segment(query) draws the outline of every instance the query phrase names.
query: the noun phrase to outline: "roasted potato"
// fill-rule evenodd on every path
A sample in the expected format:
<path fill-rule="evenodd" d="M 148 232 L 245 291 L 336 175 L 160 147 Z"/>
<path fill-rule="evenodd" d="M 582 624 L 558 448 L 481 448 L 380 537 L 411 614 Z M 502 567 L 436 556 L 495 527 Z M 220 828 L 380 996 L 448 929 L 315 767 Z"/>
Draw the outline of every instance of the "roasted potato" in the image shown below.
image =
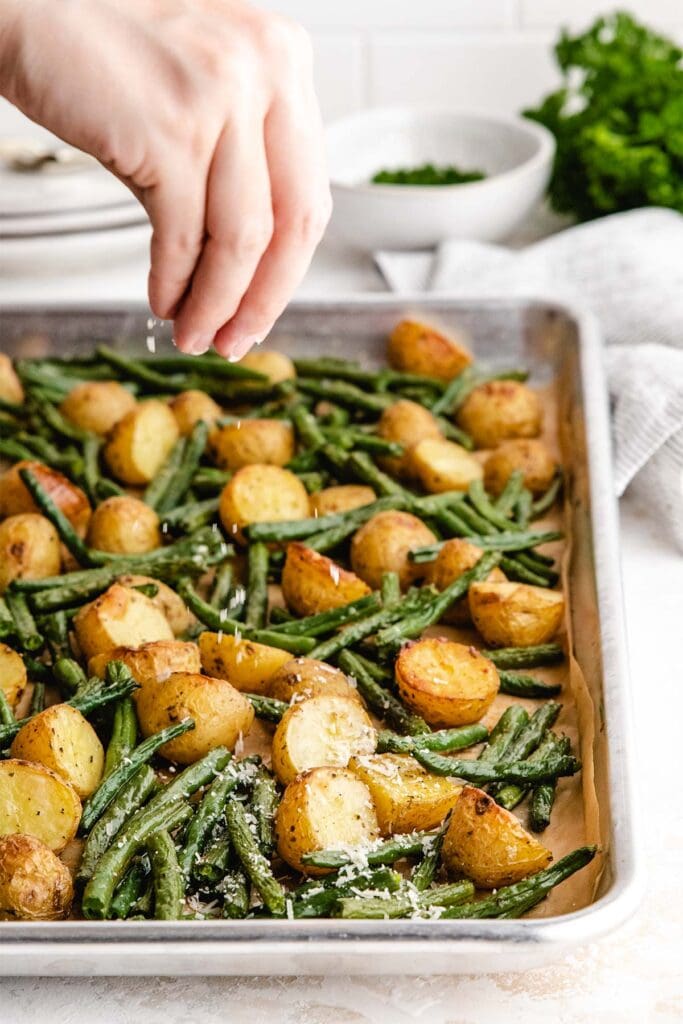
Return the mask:
<path fill-rule="evenodd" d="M 295 444 L 293 428 L 289 422 L 275 419 L 250 419 L 246 418 L 214 429 L 209 436 L 209 449 L 217 465 L 224 469 L 235 471 L 245 466 L 257 464 L 266 465 L 283 466 L 291 460 L 295 453 Z"/>
<path fill-rule="evenodd" d="M 3 692 L 10 706 L 13 710 L 20 700 L 26 688 L 27 682 L 27 670 L 21 655 L 5 644 L 0 643 L 0 688 Z"/>
<path fill-rule="evenodd" d="M 123 483 L 133 485 L 146 485 L 153 479 L 166 460 L 179 436 L 179 429 L 174 414 L 168 406 L 160 400 L 151 399 L 140 403 L 114 425 L 104 450 L 104 458 L 112 474 Z"/>
<path fill-rule="evenodd" d="M 239 691 L 258 694 L 268 694 L 271 680 L 282 666 L 291 660 L 291 654 L 287 651 L 224 633 L 203 632 L 198 639 L 202 668 L 208 675 L 227 680 Z"/>
<path fill-rule="evenodd" d="M 435 439 L 427 438 L 414 445 L 409 451 L 408 462 L 412 473 L 420 482 L 425 489 L 431 493 L 440 493 L 453 490 L 465 491 L 473 481 L 483 478 L 483 469 L 479 462 L 461 445 L 443 438 Z"/>
<path fill-rule="evenodd" d="M 379 837 L 379 828 L 370 792 L 363 782 L 351 771 L 345 768 L 317 767 L 305 772 L 287 786 L 276 813 L 276 840 L 279 856 L 293 868 L 317 877 L 329 873 L 326 869 L 306 865 L 301 859 L 304 854 L 326 849 L 353 848 L 369 844 Z"/>
<path fill-rule="evenodd" d="M 524 478 L 524 486 L 536 496 L 543 494 L 553 481 L 557 465 L 544 442 L 540 440 L 523 438 L 506 441 L 499 445 L 487 459 L 484 465 L 484 483 L 487 490 L 495 495 L 501 494 L 509 478 L 514 471 L 522 471 Z"/>
<path fill-rule="evenodd" d="M 153 601 L 138 591 L 116 583 L 92 602 L 82 607 L 75 616 L 73 622 L 80 648 L 85 658 L 89 659 L 98 654 L 107 653 L 120 646 L 136 647 L 154 640 L 174 640 L 173 633 L 166 617 Z"/>
<path fill-rule="evenodd" d="M 142 733 L 146 737 L 176 723 L 192 717 L 196 727 L 159 748 L 160 753 L 169 760 L 184 764 L 194 763 L 217 746 L 225 746 L 232 750 L 240 737 L 248 733 L 254 721 L 254 711 L 249 701 L 226 680 L 195 673 L 180 672 L 171 675 L 157 685 L 143 687 L 137 702 L 138 719 Z"/>
<path fill-rule="evenodd" d="M 346 512 L 371 503 L 376 500 L 376 494 L 369 486 L 349 484 L 329 487 L 321 490 L 310 495 L 309 501 L 310 505 L 310 515 L 319 517 Z"/>
<path fill-rule="evenodd" d="M 297 374 L 294 364 L 290 358 L 284 354 L 276 351 L 252 351 L 240 360 L 240 364 L 246 368 L 265 375 L 268 379 L 268 383 L 273 384 L 296 378 Z M 253 381 L 255 388 L 261 387 L 261 382 Z"/>
<path fill-rule="evenodd" d="M 49 520 L 43 516 L 35 513 L 24 513 L 11 516 L 0 523 L 0 594 L 4 592 L 14 579 L 39 579 L 60 574 L 61 556 L 60 538 L 55 528 Z"/>
<path fill-rule="evenodd" d="M 331 559 L 297 542 L 288 545 L 281 581 L 282 593 L 289 609 L 299 616 L 306 616 L 323 612 L 345 605 L 370 593 L 370 588 L 354 573 L 344 569 Z"/>
<path fill-rule="evenodd" d="M 499 689 L 498 673 L 493 663 L 473 647 L 440 637 L 428 637 L 404 646 L 395 662 L 395 675 L 399 693 L 404 702 L 433 726 L 455 727 L 474 723 L 480 720 L 491 705 Z"/>
<path fill-rule="evenodd" d="M 358 692 L 352 681 L 339 669 L 319 660 L 305 657 L 292 658 L 290 657 L 269 681 L 268 695 L 287 703 L 291 703 L 317 696 L 331 695 L 359 699 Z"/>
<path fill-rule="evenodd" d="M 306 518 L 309 510 L 308 494 L 303 484 L 292 472 L 277 466 L 254 464 L 239 469 L 221 492 L 219 513 L 222 524 L 227 533 L 238 540 L 243 540 L 242 527 L 254 522 L 277 521 Z"/>
<path fill-rule="evenodd" d="M 111 497 L 102 502 L 95 510 L 90 521 L 87 537 L 88 544 L 95 549 L 107 552 L 126 554 L 139 554 L 148 552 L 161 546 L 162 540 L 159 519 L 155 510 L 139 499 L 125 495 Z"/>
<path fill-rule="evenodd" d="M 450 779 L 430 774 L 410 756 L 385 753 L 357 756 L 350 759 L 348 766 L 366 785 L 370 790 L 382 835 L 432 829 L 440 824 L 454 805 L 462 787 Z"/>
<path fill-rule="evenodd" d="M 6 354 L 0 352 L 0 398 L 8 402 L 16 404 L 22 404 L 24 400 L 24 391 L 20 380 L 14 369 L 12 361 Z"/>
<path fill-rule="evenodd" d="M 59 853 L 76 834 L 82 813 L 81 802 L 74 788 L 56 773 L 42 765 L 14 759 L 0 760 L 0 836 L 22 833 L 36 837 L 54 852 Z"/>
<path fill-rule="evenodd" d="M 377 429 L 377 433 L 386 440 L 400 444 L 405 448 L 404 454 L 400 457 L 386 456 L 379 460 L 383 469 L 395 475 L 410 478 L 412 474 L 409 451 L 413 446 L 426 439 L 443 439 L 443 434 L 436 419 L 428 409 L 416 402 L 405 399 L 400 399 L 385 409 L 381 415 Z"/>
<path fill-rule="evenodd" d="M 310 698 L 290 706 L 276 728 L 272 744 L 272 766 L 281 782 L 288 783 L 307 769 L 320 766 L 346 766 L 353 755 L 369 753 L 375 750 L 377 739 L 376 732 L 369 717 L 358 700 L 348 697 L 324 695 Z"/>
<path fill-rule="evenodd" d="M 155 606 L 163 612 L 175 636 L 179 636 L 187 631 L 196 621 L 180 596 L 165 583 L 157 579 L 143 575 L 131 574 L 126 574 L 118 577 L 118 581 L 122 586 L 133 587 L 143 585 L 152 584 L 157 587 L 157 594 L 150 599 Z"/>
<path fill-rule="evenodd" d="M 26 460 L 15 463 L 0 479 L 0 518 L 26 513 L 36 513 L 40 512 L 19 474 L 21 469 L 29 469 L 49 496 L 70 522 L 80 537 L 85 537 L 92 510 L 89 502 L 84 492 L 61 473 L 41 463 Z"/>
<path fill-rule="evenodd" d="M 209 427 L 223 414 L 219 405 L 205 392 L 198 390 L 188 390 L 178 394 L 171 399 L 168 404 L 175 418 L 181 436 L 189 436 L 197 422 L 204 421 Z"/>
<path fill-rule="evenodd" d="M 10 749 L 11 757 L 43 765 L 52 770 L 71 785 L 81 799 L 88 797 L 98 786 L 102 778 L 104 763 L 104 749 L 93 727 L 77 709 L 64 702 L 50 706 L 29 720 L 15 736 Z"/>
<path fill-rule="evenodd" d="M 403 320 L 395 327 L 390 336 L 388 347 L 388 361 L 393 368 L 402 371 L 436 377 L 445 380 L 449 380 L 458 375 L 472 362 L 472 356 L 460 338 L 456 339 L 447 336 L 429 325 L 410 320 Z"/>
<path fill-rule="evenodd" d="M 0 837 L 0 911 L 9 914 L 20 920 L 55 920 L 67 917 L 73 900 L 73 885 L 70 871 L 47 846 L 33 836 L 16 834 Z"/>
<path fill-rule="evenodd" d="M 554 637 L 562 624 L 564 613 L 564 598 L 560 592 L 527 584 L 508 582 L 481 582 L 472 585 L 469 590 L 469 604 L 473 621 L 477 629 L 487 643 L 493 646 L 504 646 L 525 647 L 546 643 Z"/>
<path fill-rule="evenodd" d="M 409 513 L 392 510 L 378 513 L 356 531 L 351 543 L 351 562 L 354 572 L 373 589 L 379 589 L 383 572 L 394 571 L 398 573 L 402 589 L 406 588 L 426 571 L 424 567 L 409 561 L 409 551 L 436 543 L 437 539 L 433 533 L 420 519 Z"/>
<path fill-rule="evenodd" d="M 462 788 L 453 810 L 442 848 L 442 859 L 449 873 L 457 875 L 465 874 L 479 888 L 497 888 L 514 883 L 547 867 L 552 859 L 551 853 L 533 836 L 526 831 L 514 815 L 496 803 L 494 799 L 480 789 L 467 785 Z"/>
<path fill-rule="evenodd" d="M 88 661 L 88 675 L 104 678 L 107 665 L 113 660 L 122 661 L 129 669 L 141 688 L 148 686 L 152 687 L 168 678 L 172 673 L 200 673 L 202 668 L 199 649 L 196 644 L 177 640 L 161 640 L 143 644 L 138 647 L 118 647 L 106 653 L 97 655 Z M 135 701 L 142 690 L 135 690 L 132 696 Z"/>
<path fill-rule="evenodd" d="M 511 380 L 499 380 L 485 383 L 472 390 L 460 407 L 456 416 L 458 423 L 471 437 L 477 448 L 493 448 L 505 440 L 513 438 L 532 438 L 538 436 L 542 425 L 542 408 L 537 394 L 523 383 Z"/>
<path fill-rule="evenodd" d="M 474 567 L 484 553 L 482 549 L 462 538 L 454 538 L 445 542 L 434 561 L 430 563 L 428 579 L 439 591 L 443 590 L 463 574 Z M 466 595 L 450 607 L 441 621 L 462 625 L 470 622 L 471 618 L 468 595 Z M 494 567 L 486 578 L 492 582 L 506 582 L 506 576 L 498 567 Z"/>
<path fill-rule="evenodd" d="M 85 382 L 74 387 L 60 405 L 60 410 L 67 419 L 80 428 L 104 436 L 128 413 L 136 407 L 136 398 L 118 382 L 112 380 Z"/>

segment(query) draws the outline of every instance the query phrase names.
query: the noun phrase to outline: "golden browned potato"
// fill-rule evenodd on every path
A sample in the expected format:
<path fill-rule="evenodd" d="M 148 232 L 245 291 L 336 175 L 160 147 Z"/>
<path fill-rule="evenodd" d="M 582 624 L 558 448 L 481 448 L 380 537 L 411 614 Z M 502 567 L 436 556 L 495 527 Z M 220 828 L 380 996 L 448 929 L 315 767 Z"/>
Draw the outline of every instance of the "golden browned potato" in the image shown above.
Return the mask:
<path fill-rule="evenodd" d="M 402 371 L 436 377 L 445 380 L 458 376 L 472 361 L 472 356 L 461 339 L 452 338 L 428 325 L 413 320 L 403 320 L 395 327 L 390 336 L 388 347 L 388 361 L 393 368 Z"/>
<path fill-rule="evenodd" d="M 136 647 L 154 640 L 173 640 L 174 636 L 166 617 L 153 601 L 138 591 L 114 583 L 106 591 L 92 602 L 81 608 L 74 618 L 74 626 L 81 651 L 87 660 L 98 654 L 111 652 L 116 646 Z"/>
<path fill-rule="evenodd" d="M 191 389 L 178 394 L 169 401 L 169 406 L 172 411 L 181 435 L 188 436 L 199 421 L 204 421 L 209 427 L 223 414 L 219 405 L 205 392 Z"/>
<path fill-rule="evenodd" d="M 33 836 L 17 834 L 0 837 L 0 910 L 20 920 L 55 920 L 67 917 L 73 900 L 73 884 L 69 870 L 47 846 Z"/>
<path fill-rule="evenodd" d="M 288 783 L 306 769 L 321 766 L 346 766 L 351 756 L 375 751 L 377 739 L 376 732 L 369 717 L 358 700 L 349 697 L 321 695 L 291 705 L 276 728 L 272 744 L 272 766 L 281 782 Z"/>
<path fill-rule="evenodd" d="M 232 479 L 225 485 L 220 498 L 219 513 L 222 524 L 227 533 L 238 540 L 243 540 L 242 527 L 254 522 L 283 521 L 308 517 L 309 505 L 308 493 L 298 477 L 289 471 L 277 466 L 256 464 L 244 467 L 236 472 Z"/>
<path fill-rule="evenodd" d="M 442 859 L 449 873 L 457 875 L 465 874 L 479 888 L 497 888 L 514 883 L 547 867 L 552 859 L 551 853 L 534 837 L 525 830 L 514 815 L 496 803 L 488 794 L 467 784 L 462 790 L 454 806 L 442 849 Z"/>
<path fill-rule="evenodd" d="M 370 588 L 354 573 L 344 569 L 331 559 L 295 541 L 287 546 L 287 553 L 281 581 L 283 595 L 289 609 L 299 616 L 306 616 L 330 610 L 345 605 L 370 593 Z"/>
<path fill-rule="evenodd" d="M 482 479 L 483 470 L 479 462 L 462 446 L 445 438 L 435 439 L 427 439 L 419 442 L 409 450 L 408 461 L 411 471 L 427 491 L 435 494 L 453 490 L 466 491 L 472 481 Z"/>
<path fill-rule="evenodd" d="M 203 671 L 209 675 L 228 680 L 238 691 L 259 694 L 268 694 L 271 679 L 275 676 L 280 668 L 292 658 L 289 652 L 267 645 L 223 633 L 205 632 L 199 636 L 199 646 Z"/>
<path fill-rule="evenodd" d="M 196 644 L 177 640 L 161 640 L 143 644 L 138 647 L 118 647 L 108 652 L 96 655 L 88 661 L 88 675 L 104 678 L 107 665 L 113 660 L 122 661 L 130 670 L 134 678 L 142 687 L 153 686 L 167 678 L 171 673 L 201 673 L 200 650 Z M 134 701 L 141 691 L 137 690 L 132 694 Z"/>
<path fill-rule="evenodd" d="M 193 763 L 218 746 L 225 746 L 232 750 L 241 736 L 247 735 L 253 723 L 254 711 L 249 701 L 226 680 L 193 673 L 173 673 L 156 685 L 143 687 L 137 702 L 138 719 L 142 733 L 146 737 L 174 724 L 192 718 L 196 727 L 159 748 L 160 754 L 170 760 L 185 764 Z"/>
<path fill-rule="evenodd" d="M 457 413 L 458 423 L 471 437 L 477 448 L 492 448 L 509 438 L 526 438 L 539 436 L 542 424 L 542 408 L 537 394 L 523 383 L 511 380 L 488 381 L 474 389 L 464 401 Z"/>
<path fill-rule="evenodd" d="M 118 577 L 118 581 L 122 586 L 133 587 L 152 584 L 157 587 L 157 592 L 154 597 L 150 598 L 155 606 L 163 612 L 176 638 L 187 631 L 196 621 L 194 617 L 178 594 L 162 581 L 148 576 L 133 574 L 126 574 Z"/>
<path fill-rule="evenodd" d="M 514 471 L 522 471 L 524 479 L 524 486 L 535 495 L 541 495 L 546 491 L 552 482 L 557 469 L 557 465 L 544 442 L 540 440 L 523 438 L 506 441 L 499 445 L 487 459 L 484 465 L 484 482 L 487 490 L 495 495 L 501 494 L 509 478 Z"/>
<path fill-rule="evenodd" d="M 385 456 L 379 460 L 383 469 L 392 474 L 410 478 L 412 474 L 408 452 L 413 446 L 426 439 L 439 439 L 443 437 L 442 432 L 436 419 L 430 411 L 418 403 L 407 399 L 401 399 L 386 408 L 380 417 L 377 432 L 385 440 L 401 444 L 405 450 L 401 457 Z"/>
<path fill-rule="evenodd" d="M 376 500 L 376 494 L 369 486 L 349 484 L 329 487 L 321 490 L 310 495 L 310 515 L 319 517 L 342 513 L 371 503 Z"/>
<path fill-rule="evenodd" d="M 367 786 L 372 797 L 381 831 L 383 835 L 431 829 L 440 824 L 454 805 L 462 787 L 450 779 L 430 774 L 410 756 L 386 753 L 352 757 L 348 766 Z"/>
<path fill-rule="evenodd" d="M 267 377 L 270 384 L 275 384 L 287 380 L 293 379 L 297 376 L 294 364 L 290 358 L 284 354 L 276 351 L 252 351 L 240 360 L 240 364 L 244 367 L 263 374 Z M 255 387 L 261 386 L 261 382 L 253 381 Z"/>
<path fill-rule="evenodd" d="M 104 763 L 104 749 L 93 727 L 77 709 L 65 703 L 50 706 L 29 720 L 15 736 L 10 751 L 12 757 L 40 764 L 51 769 L 71 785 L 81 799 L 88 797 L 98 786 L 102 778 Z"/>
<path fill-rule="evenodd" d="M 353 848 L 368 845 L 379 837 L 379 827 L 369 790 L 352 771 L 345 768 L 318 767 L 305 772 L 287 786 L 276 813 L 276 838 L 278 853 L 283 860 L 295 869 L 317 877 L 328 873 L 327 869 L 308 866 L 302 860 L 303 855 L 326 849 Z"/>
<path fill-rule="evenodd" d="M 0 479 L 0 518 L 26 513 L 39 513 L 40 511 L 20 477 L 19 473 L 21 469 L 29 469 L 49 496 L 70 522 L 80 537 L 85 537 L 92 510 L 89 502 L 84 492 L 61 473 L 41 463 L 25 460 L 15 463 Z"/>
<path fill-rule="evenodd" d="M 117 479 L 126 484 L 135 485 L 146 485 L 153 479 L 166 460 L 179 436 L 179 430 L 174 414 L 164 402 L 151 399 L 140 403 L 114 425 L 104 450 L 104 456 L 110 470 Z"/>
<path fill-rule="evenodd" d="M 11 708 L 15 708 L 25 691 L 27 683 L 27 670 L 21 655 L 5 644 L 0 643 L 0 688 L 3 692 Z"/>
<path fill-rule="evenodd" d="M 283 466 L 293 458 L 295 451 L 294 433 L 291 424 L 282 420 L 253 418 L 237 420 L 233 423 L 215 428 L 209 437 L 209 449 L 218 466 L 224 469 L 235 471 L 245 466 L 254 464 Z"/>
<path fill-rule="evenodd" d="M 512 582 L 499 583 L 491 582 L 481 582 L 472 585 L 469 590 L 469 602 L 472 618 L 477 629 L 488 644 L 495 646 L 533 646 L 550 641 L 561 627 L 564 614 L 564 599 L 561 593 L 532 585 Z"/>
<path fill-rule="evenodd" d="M 114 425 L 136 406 L 136 398 L 118 382 L 113 380 L 85 382 L 72 389 L 62 403 L 60 409 L 63 415 L 74 424 L 85 430 L 93 432 L 101 436 L 107 435 Z"/>
<path fill-rule="evenodd" d="M 292 703 L 313 697 L 326 695 L 348 697 L 359 700 L 358 692 L 352 681 L 339 669 L 319 660 L 305 657 L 290 658 L 270 680 L 268 695 L 288 703 Z"/>
<path fill-rule="evenodd" d="M 410 551 L 436 543 L 437 539 L 433 533 L 419 518 L 406 512 L 389 510 L 375 515 L 354 534 L 351 547 L 351 562 L 354 572 L 374 590 L 380 587 L 383 572 L 398 572 L 402 589 L 406 588 L 425 572 L 424 566 L 412 563 L 409 558 Z"/>
<path fill-rule="evenodd" d="M 396 680 L 400 696 L 407 705 L 423 717 L 430 725 L 452 727 L 478 722 L 491 705 L 499 689 L 498 673 L 493 663 L 474 648 L 442 637 L 429 637 L 404 646 L 395 663 Z"/>
<path fill-rule="evenodd" d="M 139 554 L 148 552 L 161 546 L 162 540 L 159 519 L 156 512 L 144 502 L 134 497 L 124 495 L 111 497 L 102 502 L 95 510 L 90 521 L 87 538 L 89 545 L 98 550 L 115 553 L 128 554 Z"/>
<path fill-rule="evenodd" d="M 0 593 L 4 592 L 14 579 L 37 579 L 58 575 L 61 567 L 61 551 L 59 535 L 50 521 L 43 516 L 35 513 L 24 513 L 11 516 L 0 523 Z"/>
<path fill-rule="evenodd" d="M 474 567 L 484 553 L 482 549 L 462 538 L 454 538 L 444 543 L 436 558 L 430 565 L 428 579 L 439 591 L 443 590 L 463 574 Z M 457 624 L 467 624 L 471 618 L 468 595 L 466 595 L 450 607 L 441 621 Z M 506 576 L 498 567 L 494 567 L 486 578 L 495 582 L 505 582 Z"/>
<path fill-rule="evenodd" d="M 20 833 L 34 836 L 56 853 L 60 852 L 76 835 L 82 812 L 81 802 L 73 787 L 56 773 L 42 765 L 14 759 L 0 760 L 0 836 Z"/>
<path fill-rule="evenodd" d="M 14 369 L 12 361 L 6 354 L 0 352 L 0 398 L 8 402 L 19 404 L 23 403 L 24 399 L 24 391 L 20 380 Z"/>

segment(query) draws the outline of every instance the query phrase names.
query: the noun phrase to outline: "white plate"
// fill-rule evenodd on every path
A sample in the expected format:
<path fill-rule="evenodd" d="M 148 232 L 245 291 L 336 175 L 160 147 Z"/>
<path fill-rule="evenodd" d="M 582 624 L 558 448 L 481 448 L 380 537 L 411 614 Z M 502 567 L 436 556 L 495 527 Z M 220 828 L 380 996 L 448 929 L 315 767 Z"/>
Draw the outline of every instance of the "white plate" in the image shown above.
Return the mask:
<path fill-rule="evenodd" d="M 0 217 L 14 217 L 27 215 L 52 214 L 78 210 L 99 208 L 131 201 L 131 193 L 122 182 L 93 160 L 91 164 L 68 166 L 49 166 L 37 171 L 18 171 L 10 169 L 6 164 L 0 163 Z"/>
<path fill-rule="evenodd" d="M 130 196 L 129 201 L 99 208 L 68 211 L 58 213 L 9 217 L 0 217 L 0 240 L 26 238 L 89 231 L 100 231 L 128 225 L 138 224 L 146 221 L 146 213 L 134 197 Z"/>
<path fill-rule="evenodd" d="M 28 238 L 3 239 L 0 248 L 0 273 L 22 275 L 48 274 L 87 271 L 97 267 L 125 262 L 148 253 L 151 229 L 147 222 L 123 226 L 109 230 L 66 233 L 58 235 L 39 235 Z"/>

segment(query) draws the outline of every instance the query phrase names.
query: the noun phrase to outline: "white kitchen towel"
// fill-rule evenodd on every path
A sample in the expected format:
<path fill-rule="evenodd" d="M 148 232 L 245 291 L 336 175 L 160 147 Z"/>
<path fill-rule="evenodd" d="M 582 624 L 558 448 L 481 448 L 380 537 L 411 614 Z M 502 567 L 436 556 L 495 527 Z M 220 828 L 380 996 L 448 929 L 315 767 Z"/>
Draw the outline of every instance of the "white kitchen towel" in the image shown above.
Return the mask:
<path fill-rule="evenodd" d="M 592 310 L 599 319 L 607 345 L 606 362 L 612 407 L 616 489 L 620 496 L 629 484 L 648 489 L 672 536 L 683 549 L 683 215 L 664 209 L 642 209 L 612 216 L 565 230 L 516 252 L 506 247 L 466 241 L 445 242 L 435 253 L 377 253 L 374 260 L 390 287 L 397 291 L 427 291 L 463 297 L 481 292 L 507 296 L 528 296 L 574 301 Z"/>

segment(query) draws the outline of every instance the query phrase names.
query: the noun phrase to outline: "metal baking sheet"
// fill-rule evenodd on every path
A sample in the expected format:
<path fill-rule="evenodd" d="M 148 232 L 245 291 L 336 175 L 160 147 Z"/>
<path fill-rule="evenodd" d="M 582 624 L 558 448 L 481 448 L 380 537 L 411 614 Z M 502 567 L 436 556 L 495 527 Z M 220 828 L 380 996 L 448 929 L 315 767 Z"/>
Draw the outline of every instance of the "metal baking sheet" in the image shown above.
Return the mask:
<path fill-rule="evenodd" d="M 403 315 L 415 314 L 467 332 L 478 360 L 492 364 L 522 363 L 532 369 L 532 383 L 543 384 L 558 378 L 572 464 L 568 475 L 571 558 L 569 568 L 569 604 L 592 609 L 574 630 L 574 654 L 587 681 L 596 713 L 593 762 L 605 864 L 595 901 L 583 909 L 562 915 L 513 921 L 356 921 L 318 920 L 272 921 L 0 923 L 0 975 L 30 975 L 431 974 L 521 970 L 547 962 L 618 927 L 636 908 L 641 890 L 638 852 L 629 684 L 622 607 L 616 503 L 612 486 L 608 413 L 599 334 L 594 320 L 578 310 L 538 301 L 480 299 L 462 300 L 355 296 L 342 300 L 293 304 L 280 320 L 268 344 L 294 355 L 324 353 L 380 362 L 388 331 Z M 101 339 L 128 351 L 146 351 L 148 312 L 142 308 L 32 309 L 0 310 L 0 350 L 12 356 L 87 353 Z M 157 340 L 169 340 L 166 328 L 156 328 Z"/>

